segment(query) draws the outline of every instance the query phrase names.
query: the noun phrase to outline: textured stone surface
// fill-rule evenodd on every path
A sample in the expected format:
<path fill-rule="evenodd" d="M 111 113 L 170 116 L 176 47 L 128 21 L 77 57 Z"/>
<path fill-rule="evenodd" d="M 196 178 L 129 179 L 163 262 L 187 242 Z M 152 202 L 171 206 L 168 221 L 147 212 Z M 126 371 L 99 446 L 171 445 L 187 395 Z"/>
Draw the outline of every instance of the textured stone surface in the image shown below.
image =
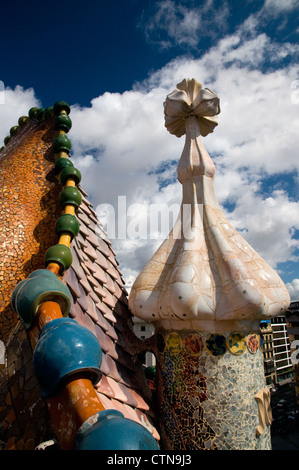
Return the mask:
<path fill-rule="evenodd" d="M 165 115 L 166 125 L 174 135 L 182 135 L 182 125 L 186 134 L 184 147 L 178 166 L 178 178 L 182 185 L 182 201 L 180 213 L 172 231 L 136 279 L 130 293 L 129 306 L 134 315 L 148 321 L 155 321 L 158 327 L 170 329 L 188 328 L 211 332 L 255 329 L 261 319 L 282 314 L 289 306 L 290 298 L 286 287 L 278 275 L 258 254 L 231 225 L 224 215 L 218 203 L 213 184 L 215 167 L 200 138 L 207 133 L 206 124 L 210 121 L 209 133 L 216 127 L 212 115 L 220 112 L 218 97 L 208 89 L 203 90 L 195 80 L 184 81 L 178 85 L 178 89 L 168 96 L 165 103 Z M 203 119 L 205 131 L 203 134 Z"/>
<path fill-rule="evenodd" d="M 53 168 L 53 154 L 51 157 L 51 149 L 53 133 L 44 123 L 29 122 L 17 135 L 12 138 L 4 149 L 0 153 L 0 263 L 0 322 L 1 340 L 6 342 L 13 326 L 17 324 L 18 319 L 10 306 L 10 298 L 12 290 L 19 281 L 25 278 L 34 270 L 43 266 L 44 255 L 47 248 L 56 242 L 55 223 L 61 211 L 58 201 L 59 187 L 55 178 Z"/>
<path fill-rule="evenodd" d="M 168 332 L 161 329 L 157 335 L 157 359 L 160 373 L 157 378 L 157 393 L 160 406 L 160 414 L 164 427 L 162 438 L 167 449 L 197 450 L 202 449 L 235 450 L 270 449 L 270 428 L 266 426 L 262 436 L 256 436 L 256 429 L 259 424 L 258 406 L 254 396 L 266 386 L 263 369 L 263 356 L 259 343 L 259 334 L 251 332 L 247 335 L 225 333 L 222 337 L 224 341 L 212 344 L 211 334 L 184 330 Z M 254 335 L 255 341 L 251 341 Z"/>
<path fill-rule="evenodd" d="M 290 298 L 286 287 L 280 278 L 229 223 L 218 204 L 213 184 L 215 167 L 199 136 L 212 132 L 215 126 L 215 115 L 220 112 L 219 99 L 215 94 L 192 79 L 181 82 L 175 91 L 168 96 L 164 105 L 166 126 L 171 133 L 179 137 L 185 134 L 185 143 L 178 166 L 178 179 L 182 185 L 182 201 L 180 213 L 172 231 L 136 279 L 130 292 L 129 305 L 134 315 L 144 320 L 153 322 L 157 334 L 157 388 L 160 422 L 164 445 L 169 449 L 270 449 L 269 425 L 271 421 L 267 393 L 264 394 L 265 383 L 262 353 L 257 347 L 259 320 L 283 313 L 289 306 Z M 258 426 L 261 431 L 256 435 Z M 263 415 L 267 418 L 263 424 Z"/>
<path fill-rule="evenodd" d="M 4 342 L 6 349 L 6 361 L 0 371 L 0 449 L 33 449 L 42 442 L 51 439 L 63 439 L 66 430 L 61 429 L 59 436 L 53 436 L 47 405 L 41 398 L 39 386 L 34 375 L 32 361 L 32 348 L 23 325 L 10 307 L 11 294 L 17 283 L 25 278 L 35 269 L 44 268 L 44 256 L 47 249 L 57 243 L 55 224 L 62 211 L 59 201 L 59 195 L 62 188 L 54 175 L 53 132 L 53 119 L 44 122 L 30 121 L 13 136 L 0 154 L 0 279 L 1 283 L 0 298 L 0 340 Z M 83 188 L 79 186 L 82 197 L 82 203 L 76 214 L 81 229 L 71 244 L 73 259 L 71 268 L 65 272 L 63 280 L 69 286 L 72 296 L 71 317 L 91 331 L 98 339 L 103 349 L 103 359 L 101 367 L 104 379 L 94 387 L 104 407 L 120 410 L 124 415 L 148 428 L 156 439 L 160 438 L 155 426 L 151 395 L 141 365 L 135 355 L 143 347 L 133 333 L 132 318 L 127 303 L 127 294 L 114 252 L 106 234 L 99 225 L 96 215 Z"/>

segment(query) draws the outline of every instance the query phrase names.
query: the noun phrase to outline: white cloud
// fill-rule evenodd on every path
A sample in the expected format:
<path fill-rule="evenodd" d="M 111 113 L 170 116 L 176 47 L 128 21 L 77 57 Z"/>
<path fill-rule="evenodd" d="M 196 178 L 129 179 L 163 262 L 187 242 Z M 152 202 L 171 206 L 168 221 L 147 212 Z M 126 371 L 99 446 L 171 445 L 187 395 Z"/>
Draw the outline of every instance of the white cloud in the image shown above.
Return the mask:
<path fill-rule="evenodd" d="M 290 295 L 292 301 L 298 301 L 299 297 L 299 279 L 294 279 L 292 282 L 286 283 L 286 286 Z"/>
<path fill-rule="evenodd" d="M 265 258 L 270 265 L 276 268 L 277 264 L 286 260 L 298 262 L 298 258 L 293 251 L 299 248 L 299 240 L 293 239 L 294 229 L 299 229 L 299 202 L 291 202 L 286 194 L 282 191 L 277 190 L 273 192 L 271 196 L 264 198 L 255 193 L 251 186 L 247 185 L 239 192 L 235 209 L 229 216 L 231 223 L 253 247 L 257 247 L 260 255 Z"/>
<path fill-rule="evenodd" d="M 4 139 L 9 134 L 10 128 L 18 124 L 18 119 L 23 115 L 27 116 L 30 108 L 35 106 L 40 107 L 41 105 L 35 96 L 33 88 L 25 89 L 20 86 L 16 86 L 14 90 L 8 87 L 4 87 L 4 95 L 3 99 L 0 104 L 0 148 Z"/>
<path fill-rule="evenodd" d="M 295 64 L 266 74 L 257 69 L 272 43 L 265 33 L 246 42 L 237 34 L 222 40 L 199 59 L 180 58 L 174 60 L 150 76 L 148 80 L 135 85 L 134 89 L 123 94 L 108 93 L 93 100 L 91 108 L 73 108 L 72 113 L 73 127 L 71 132 L 75 153 L 74 158 L 80 167 L 82 159 L 79 154 L 91 148 L 102 147 L 97 159 L 89 157 L 89 164 L 86 169 L 82 165 L 84 186 L 88 188 L 95 204 L 107 203 L 117 205 L 117 195 L 127 195 L 127 207 L 134 202 L 147 206 L 154 203 L 179 204 L 181 200 L 181 186 L 173 180 L 175 166 L 172 161 L 178 161 L 184 145 L 184 138 L 178 139 L 168 133 L 164 126 L 163 105 L 166 96 L 184 78 L 196 78 L 220 95 L 222 113 L 219 117 L 219 125 L 211 135 L 204 139 L 204 144 L 215 160 L 217 171 L 215 181 L 216 193 L 221 204 L 235 201 L 235 207 L 228 215 L 229 220 L 239 229 L 252 245 L 274 268 L 281 261 L 295 260 L 298 243 L 294 237 L 294 228 L 298 229 L 299 206 L 291 200 L 285 192 L 273 191 L 269 188 L 267 198 L 259 193 L 262 175 L 297 173 L 299 169 L 299 161 L 297 157 L 298 139 L 298 107 L 291 103 L 291 85 L 299 70 Z M 158 240 L 143 240 L 127 241 L 115 240 L 114 244 L 123 270 L 132 279 L 142 268 L 157 247 Z M 172 183 L 161 189 L 161 179 Z M 170 163 L 163 167 L 162 162 Z"/>
<path fill-rule="evenodd" d="M 227 27 L 227 22 L 229 14 L 229 10 L 226 1 L 222 2 L 221 5 L 213 0 L 206 0 L 199 6 L 191 6 L 193 2 L 177 2 L 173 0 L 163 0 L 156 3 L 156 8 L 154 13 L 149 20 L 143 21 L 141 25 L 148 41 L 158 44 L 162 48 L 169 48 L 175 46 L 187 47 L 195 48 L 200 40 L 205 37 L 215 37 L 216 33 L 223 32 Z"/>
<path fill-rule="evenodd" d="M 82 173 L 82 185 L 89 194 L 95 208 L 101 204 L 111 204 L 117 212 L 118 196 L 126 196 L 127 209 L 133 203 L 141 204 L 139 224 L 144 223 L 148 216 L 146 212 L 150 204 L 179 204 L 181 200 L 181 185 L 175 180 L 176 166 L 184 146 L 184 138 L 179 139 L 169 134 L 164 126 L 163 103 L 166 97 L 182 79 L 194 77 L 220 95 L 221 111 L 219 125 L 211 135 L 203 140 L 216 165 L 215 187 L 219 202 L 224 206 L 229 220 L 273 267 L 284 261 L 297 260 L 299 246 L 293 230 L 299 230 L 299 207 L 285 191 L 269 187 L 265 196 L 261 192 L 261 182 L 263 177 L 279 174 L 283 177 L 291 173 L 298 177 L 299 172 L 298 145 L 299 104 L 292 101 L 292 84 L 298 78 L 299 68 L 295 60 L 285 66 L 280 59 L 297 54 L 298 46 L 291 44 L 274 44 L 265 33 L 253 35 L 258 28 L 257 16 L 252 16 L 232 35 L 225 37 L 199 58 L 181 57 L 173 60 L 125 93 L 106 93 L 93 99 L 90 107 L 72 106 L 71 118 L 73 125 L 69 135 L 72 142 L 72 159 Z M 163 240 L 157 239 L 114 239 L 113 245 L 125 279 L 130 284 Z M 4 138 L 22 114 L 27 114 L 31 106 L 40 106 L 32 91 L 18 87 L 5 90 L 5 105 L 0 105 L 0 137 Z M 262 71 L 265 60 L 279 66 L 267 72 Z M 296 279 L 287 285 L 291 292 L 296 284 Z M 293 275 L 299 279 L 299 272 Z"/>
<path fill-rule="evenodd" d="M 299 8 L 297 0 L 265 0 L 264 7 L 263 7 L 266 12 L 272 15 L 274 14 L 278 14 L 282 12 L 288 12 Z"/>

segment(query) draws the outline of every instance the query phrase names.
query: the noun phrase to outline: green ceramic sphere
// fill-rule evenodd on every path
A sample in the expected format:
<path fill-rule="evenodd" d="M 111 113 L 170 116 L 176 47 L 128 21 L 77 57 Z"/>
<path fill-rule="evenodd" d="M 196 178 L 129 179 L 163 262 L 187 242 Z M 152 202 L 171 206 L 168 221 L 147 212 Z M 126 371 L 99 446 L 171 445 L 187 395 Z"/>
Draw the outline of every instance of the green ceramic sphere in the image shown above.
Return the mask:
<path fill-rule="evenodd" d="M 63 110 L 64 112 L 65 110 L 66 114 L 70 114 L 70 106 L 64 101 L 57 101 L 54 105 L 54 115 L 58 116 Z"/>
<path fill-rule="evenodd" d="M 80 191 L 75 187 L 69 186 L 64 188 L 59 197 L 60 203 L 64 208 L 66 204 L 67 205 L 73 205 L 77 207 L 81 204 L 82 198 Z"/>
<path fill-rule="evenodd" d="M 29 111 L 28 114 L 29 118 L 33 120 L 36 119 L 36 115 L 39 110 L 40 109 L 36 107 L 32 107 Z"/>
<path fill-rule="evenodd" d="M 57 235 L 61 235 L 63 233 L 67 233 L 71 235 L 73 237 L 77 235 L 79 231 L 79 223 L 77 219 L 74 215 L 68 214 L 64 214 L 59 217 L 59 218 L 56 223 L 56 231 Z"/>
<path fill-rule="evenodd" d="M 67 136 L 65 135 L 58 135 L 55 139 L 53 143 L 53 148 L 55 153 L 57 153 L 63 151 L 69 153 L 71 149 L 71 143 Z"/>
<path fill-rule="evenodd" d="M 73 167 L 67 167 L 63 169 L 61 173 L 60 178 L 62 184 L 65 185 L 68 178 L 72 178 L 75 182 L 76 185 L 80 183 L 81 179 L 81 174 L 79 170 L 77 168 Z"/>
<path fill-rule="evenodd" d="M 6 146 L 8 142 L 9 142 L 11 138 L 11 136 L 9 135 L 5 137 L 4 139 L 4 143 Z"/>
<path fill-rule="evenodd" d="M 56 115 L 54 126 L 55 130 L 62 130 L 67 133 L 71 129 L 72 125 L 72 121 L 71 120 L 67 114 L 61 114 L 57 116 Z"/>
<path fill-rule="evenodd" d="M 55 166 L 55 173 L 58 174 L 65 168 L 68 167 L 72 167 L 74 166 L 72 162 L 69 158 L 60 158 L 56 161 Z"/>
<path fill-rule="evenodd" d="M 37 111 L 36 115 L 36 119 L 39 121 L 40 121 L 44 120 L 45 108 L 41 108 Z"/>
<path fill-rule="evenodd" d="M 10 130 L 10 135 L 12 136 L 17 133 L 18 129 L 19 131 L 19 126 L 15 125 L 17 126 L 13 126 Z"/>
<path fill-rule="evenodd" d="M 21 127 L 25 125 L 29 120 L 29 117 L 27 116 L 21 116 L 18 121 L 19 126 Z"/>
<path fill-rule="evenodd" d="M 57 244 L 49 248 L 46 252 L 44 259 L 45 264 L 46 268 L 49 263 L 58 263 L 62 269 L 63 271 L 67 269 L 71 266 L 72 262 L 72 254 L 70 248 L 65 245 L 61 244 Z"/>
<path fill-rule="evenodd" d="M 53 115 L 53 107 L 51 106 L 47 108 L 46 107 L 44 114 L 44 118 L 47 119 L 51 118 Z"/>

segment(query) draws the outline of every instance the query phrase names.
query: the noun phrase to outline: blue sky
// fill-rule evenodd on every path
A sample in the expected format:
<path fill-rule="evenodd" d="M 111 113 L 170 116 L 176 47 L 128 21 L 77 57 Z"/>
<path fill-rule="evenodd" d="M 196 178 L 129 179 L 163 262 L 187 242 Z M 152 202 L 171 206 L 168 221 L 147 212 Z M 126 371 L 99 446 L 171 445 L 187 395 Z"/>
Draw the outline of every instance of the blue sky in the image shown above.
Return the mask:
<path fill-rule="evenodd" d="M 218 199 L 229 221 L 278 272 L 286 283 L 293 298 L 299 298 L 299 205 L 298 201 L 299 95 L 299 5 L 297 0 L 184 0 L 142 1 L 138 0 L 56 1 L 31 1 L 1 5 L 1 58 L 0 79 L 5 85 L 5 101 L 0 106 L 0 139 L 5 137 L 20 115 L 26 114 L 31 106 L 49 106 L 61 98 L 72 106 L 72 158 L 83 174 L 82 184 L 100 215 L 104 204 L 114 207 L 117 214 L 119 197 L 124 196 L 132 218 L 135 206 L 139 227 L 148 219 L 148 207 L 153 204 L 180 204 L 181 188 L 176 179 L 176 168 L 183 146 L 183 140 L 170 135 L 164 127 L 163 100 L 183 78 L 195 78 L 220 96 L 219 127 L 203 141 L 216 166 L 215 188 Z M 130 284 L 163 239 L 135 239 L 112 239 L 126 281 Z"/>

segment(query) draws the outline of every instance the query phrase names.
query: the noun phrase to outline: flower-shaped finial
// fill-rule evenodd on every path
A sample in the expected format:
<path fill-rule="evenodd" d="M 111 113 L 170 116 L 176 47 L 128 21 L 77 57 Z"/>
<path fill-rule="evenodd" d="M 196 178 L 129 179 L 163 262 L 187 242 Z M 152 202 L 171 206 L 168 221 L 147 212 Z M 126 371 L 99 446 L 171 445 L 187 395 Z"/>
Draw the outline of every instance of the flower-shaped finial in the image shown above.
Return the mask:
<path fill-rule="evenodd" d="M 177 89 L 168 95 L 164 103 L 165 125 L 169 132 L 179 137 L 185 134 L 185 119 L 190 116 L 197 116 L 201 135 L 205 136 L 212 132 L 218 124 L 214 115 L 220 114 L 220 101 L 218 96 L 208 88 L 202 89 L 202 85 L 194 79 L 185 79 L 177 85 Z"/>

